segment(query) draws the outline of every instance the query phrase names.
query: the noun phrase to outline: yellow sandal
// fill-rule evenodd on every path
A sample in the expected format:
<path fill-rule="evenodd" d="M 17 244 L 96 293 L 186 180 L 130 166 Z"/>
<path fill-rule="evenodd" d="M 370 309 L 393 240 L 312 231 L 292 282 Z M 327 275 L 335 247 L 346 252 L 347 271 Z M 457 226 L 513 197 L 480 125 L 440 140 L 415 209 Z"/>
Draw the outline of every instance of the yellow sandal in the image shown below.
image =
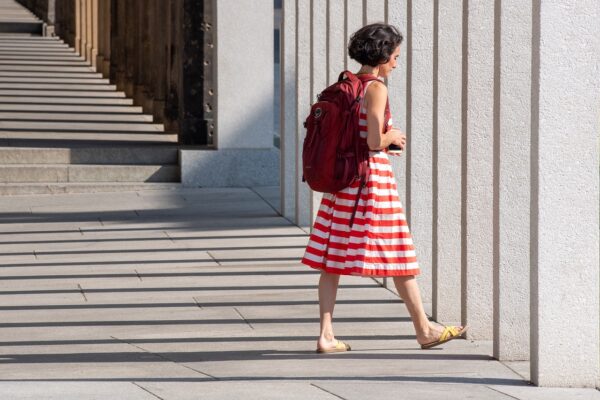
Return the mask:
<path fill-rule="evenodd" d="M 451 326 L 445 326 L 443 331 L 438 340 L 425 344 L 421 344 L 421 349 L 429 349 L 437 346 L 452 340 L 460 337 L 468 330 L 468 326 L 461 327 Z"/>
<path fill-rule="evenodd" d="M 351 349 L 350 345 L 338 340 L 335 346 L 331 348 L 317 348 L 316 352 L 319 353 L 333 353 L 350 351 Z"/>

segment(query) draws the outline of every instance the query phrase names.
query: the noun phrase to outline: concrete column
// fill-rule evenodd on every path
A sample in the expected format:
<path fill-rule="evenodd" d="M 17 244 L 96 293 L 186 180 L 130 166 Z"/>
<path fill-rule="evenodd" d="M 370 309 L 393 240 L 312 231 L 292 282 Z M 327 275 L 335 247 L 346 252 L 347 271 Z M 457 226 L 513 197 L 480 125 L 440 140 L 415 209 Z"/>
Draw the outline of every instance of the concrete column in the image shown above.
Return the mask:
<path fill-rule="evenodd" d="M 398 64 L 396 70 L 392 73 L 387 82 L 390 104 L 390 108 L 393 118 L 393 126 L 406 132 L 407 122 L 407 91 L 408 69 L 408 57 L 407 34 L 408 30 L 407 9 L 407 2 L 404 0 L 387 0 L 387 23 L 395 26 L 400 30 L 403 35 L 404 39 L 401 45 L 400 55 L 397 60 Z M 404 204 L 406 200 L 406 186 L 407 172 L 406 163 L 407 159 L 406 154 L 399 157 L 391 157 L 390 159 L 396 180 L 399 194 L 401 202 Z"/>
<path fill-rule="evenodd" d="M 327 58 L 327 86 L 336 82 L 340 74 L 345 68 L 345 55 L 347 43 L 344 30 L 345 18 L 344 0 L 329 0 L 327 12 L 327 35 L 328 39 Z"/>
<path fill-rule="evenodd" d="M 85 0 L 85 10 L 84 14 L 85 22 L 85 41 L 84 46 L 85 58 L 87 62 L 91 64 L 92 57 L 93 37 L 93 23 L 92 12 L 93 14 L 92 4 L 93 0 Z"/>
<path fill-rule="evenodd" d="M 103 73 L 103 67 L 105 48 L 105 37 L 104 33 L 107 28 L 106 24 L 106 20 L 105 9 L 106 0 L 96 0 L 97 4 L 97 18 L 98 48 L 97 55 L 95 60 L 95 64 L 97 68 L 97 71 Z"/>
<path fill-rule="evenodd" d="M 499 104 L 499 111 L 496 115 L 494 162 L 495 186 L 497 204 L 494 208 L 495 231 L 494 238 L 494 357 L 500 360 L 529 360 L 529 301 L 530 237 L 530 172 L 531 102 L 531 42 L 532 22 L 531 7 L 524 7 L 520 0 L 504 0 L 496 3 L 496 54 L 500 56 L 496 63 L 496 100 Z"/>
<path fill-rule="evenodd" d="M 370 0 L 364 1 L 363 24 L 365 25 L 375 23 L 385 22 L 386 18 L 386 0 Z"/>
<path fill-rule="evenodd" d="M 296 72 L 297 106 L 296 114 L 297 118 L 296 124 L 297 134 L 296 140 L 297 158 L 297 175 L 296 222 L 300 227 L 309 228 L 312 221 L 311 203 L 312 203 L 311 191 L 306 183 L 302 182 L 302 146 L 306 131 L 303 125 L 305 119 L 310 109 L 311 100 L 311 33 L 310 29 L 311 25 L 310 21 L 311 17 L 311 0 L 298 0 L 296 12 Z"/>
<path fill-rule="evenodd" d="M 109 77 L 110 73 L 111 44 L 111 13 L 113 12 L 110 0 L 102 0 L 101 5 L 104 13 L 103 24 L 103 29 L 101 33 L 103 40 L 103 44 L 102 48 L 103 54 L 103 58 L 101 66 L 101 69 L 104 77 Z"/>
<path fill-rule="evenodd" d="M 432 212 L 433 208 L 432 189 L 432 158 L 433 58 L 433 2 L 420 2 L 414 1 L 412 5 L 412 20 L 411 24 L 412 40 L 411 59 L 412 67 L 411 71 L 410 128 L 407 132 L 408 147 L 406 155 L 410 168 L 407 174 L 410 180 L 410 190 L 405 201 L 405 211 L 415 243 L 417 256 L 421 269 L 421 274 L 419 278 L 423 302 L 431 302 L 432 294 Z"/>
<path fill-rule="evenodd" d="M 152 42 L 154 60 L 167 60 L 166 44 L 167 30 L 167 13 L 168 3 L 162 0 L 153 0 L 154 6 L 156 10 L 154 14 L 154 28 Z M 153 86 L 153 114 L 158 122 L 163 122 L 165 109 L 166 83 L 166 62 L 153 62 L 151 66 Z"/>
<path fill-rule="evenodd" d="M 75 51 L 81 55 L 82 53 L 81 49 L 82 31 L 82 4 L 84 0 L 75 0 L 75 34 L 74 45 Z"/>
<path fill-rule="evenodd" d="M 125 74 L 124 91 L 128 97 L 132 97 L 134 93 L 136 70 L 136 63 L 137 59 L 136 54 L 137 46 L 138 16 L 136 10 L 136 0 L 130 0 L 125 2 L 126 24 L 124 32 L 125 48 Z"/>
<path fill-rule="evenodd" d="M 283 22 L 281 32 L 281 107 L 280 130 L 281 140 L 280 144 L 281 152 L 281 173 L 280 178 L 281 186 L 281 209 L 284 217 L 292 221 L 296 220 L 297 168 L 297 151 L 296 147 L 297 121 L 296 111 L 297 103 L 296 76 L 296 4 L 284 1 L 282 5 L 282 14 Z"/>
<path fill-rule="evenodd" d="M 462 58 L 462 45 L 463 27 L 462 18 L 463 0 L 440 1 L 436 0 L 434 4 L 434 30 L 433 141 L 433 215 L 432 266 L 432 316 L 437 321 L 449 324 L 456 324 L 461 322 L 461 163 L 463 156 L 461 146 Z"/>
<path fill-rule="evenodd" d="M 152 61 L 150 57 L 150 38 L 149 34 L 150 4 L 148 1 L 144 1 L 136 0 L 136 12 L 139 17 L 138 22 L 137 59 L 136 65 L 135 96 L 136 103 L 142 106 L 145 112 L 149 112 L 148 102 L 149 94 L 147 85 L 148 83 L 149 66 Z"/>
<path fill-rule="evenodd" d="M 531 250 L 531 304 L 532 308 L 531 377 L 534 383 L 541 386 L 600 387 L 599 225 L 599 160 L 598 137 L 600 130 L 600 57 L 600 4 L 596 1 L 535 0 L 533 12 L 532 134 L 531 171 L 532 175 Z"/>
<path fill-rule="evenodd" d="M 121 91 L 125 89 L 126 75 L 126 31 L 127 3 L 122 1 L 116 1 L 116 7 L 112 10 L 111 23 L 116 28 L 111 30 L 111 59 L 110 78 L 116 83 L 117 89 Z"/>
<path fill-rule="evenodd" d="M 346 20 L 345 24 L 346 38 L 346 44 L 348 44 L 351 35 L 364 25 L 363 20 L 364 19 L 363 4 L 363 0 L 345 0 L 345 12 Z M 346 69 L 356 72 L 361 68 L 360 64 L 353 60 L 348 56 L 347 47 L 346 48 Z"/>
<path fill-rule="evenodd" d="M 98 0 L 91 0 L 90 8 L 91 22 L 91 39 L 90 56 L 90 60 L 91 65 L 99 71 L 98 67 L 97 60 L 99 45 L 99 22 L 100 22 Z"/>
<path fill-rule="evenodd" d="M 463 149 L 465 156 L 463 160 L 463 227 L 462 231 L 463 241 L 463 282 L 463 324 L 470 324 L 469 339 L 491 340 L 493 336 L 492 316 L 493 312 L 493 195 L 494 191 L 493 178 L 494 86 L 494 0 L 468 1 L 467 44 L 467 100 L 462 112 L 466 112 L 466 125 L 463 125 L 466 145 Z"/>
<path fill-rule="evenodd" d="M 215 26 L 216 92 L 215 143 L 219 152 L 201 150 L 182 152 L 182 179 L 185 184 L 226 186 L 279 185 L 279 152 L 274 146 L 274 106 L 273 102 L 274 84 L 274 8 L 272 0 L 260 0 L 251 2 L 233 2 L 215 1 Z M 306 65 L 310 71 L 310 59 Z"/>

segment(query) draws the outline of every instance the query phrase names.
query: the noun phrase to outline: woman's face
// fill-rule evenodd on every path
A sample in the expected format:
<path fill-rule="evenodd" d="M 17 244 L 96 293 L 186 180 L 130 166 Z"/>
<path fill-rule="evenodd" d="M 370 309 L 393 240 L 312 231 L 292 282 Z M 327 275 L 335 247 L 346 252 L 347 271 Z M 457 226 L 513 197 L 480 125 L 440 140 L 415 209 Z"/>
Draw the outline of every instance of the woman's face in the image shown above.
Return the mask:
<path fill-rule="evenodd" d="M 378 76 L 385 78 L 389 76 L 394 68 L 396 68 L 397 64 L 397 59 L 400 53 L 400 46 L 398 46 L 394 51 L 391 56 L 389 61 L 387 63 L 381 64 L 379 65 L 379 69 Z"/>

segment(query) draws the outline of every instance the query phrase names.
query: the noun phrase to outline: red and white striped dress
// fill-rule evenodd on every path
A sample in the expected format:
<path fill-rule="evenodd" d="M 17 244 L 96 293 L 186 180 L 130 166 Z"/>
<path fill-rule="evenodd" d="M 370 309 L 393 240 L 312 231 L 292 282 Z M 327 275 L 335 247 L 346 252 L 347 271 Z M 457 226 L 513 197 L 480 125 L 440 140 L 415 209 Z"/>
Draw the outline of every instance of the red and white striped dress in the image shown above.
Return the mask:
<path fill-rule="evenodd" d="M 370 151 L 369 156 L 370 175 L 366 188 L 362 190 L 353 225 L 349 227 L 349 220 L 353 210 L 360 183 L 356 182 L 350 186 L 334 194 L 327 193 L 323 196 L 304 256 L 301 262 L 313 268 L 336 274 L 345 275 L 377 276 L 381 277 L 418 275 L 419 270 L 412 238 L 399 197 L 395 180 L 388 156 L 385 151 Z M 364 141 L 367 136 L 366 110 L 363 104 L 360 115 L 360 136 Z M 390 117 L 386 124 L 391 127 L 392 121 Z"/>

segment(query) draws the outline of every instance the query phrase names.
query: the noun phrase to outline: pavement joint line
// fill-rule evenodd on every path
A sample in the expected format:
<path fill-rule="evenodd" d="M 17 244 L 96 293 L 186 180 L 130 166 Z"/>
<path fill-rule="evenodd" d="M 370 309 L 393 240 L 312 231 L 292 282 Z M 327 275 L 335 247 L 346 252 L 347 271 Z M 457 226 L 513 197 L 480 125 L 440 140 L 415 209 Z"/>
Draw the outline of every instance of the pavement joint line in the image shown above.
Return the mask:
<path fill-rule="evenodd" d="M 99 216 L 98 221 L 100 222 L 101 226 L 104 226 L 104 224 L 101 218 Z"/>
<path fill-rule="evenodd" d="M 520 398 L 513 396 L 509 394 L 503 392 L 497 389 L 487 385 L 485 385 L 485 387 L 493 391 L 509 397 L 512 399 L 518 400 L 522 400 Z"/>
<path fill-rule="evenodd" d="M 281 215 L 279 211 L 272 205 L 258 192 L 252 187 L 248 187 L 249 190 L 255 194 L 274 211 L 277 215 Z"/>
<path fill-rule="evenodd" d="M 159 396 L 135 382 L 130 382 L 134 385 L 148 393 L 156 398 L 160 400 L 165 400 L 165 399 Z"/>
<path fill-rule="evenodd" d="M 77 285 L 81 294 L 86 302 L 88 301 L 88 300 L 85 294 L 84 290 L 80 284 Z"/>
<path fill-rule="evenodd" d="M 313 383 L 310 383 L 310 385 L 316 388 L 333 396 L 339 399 L 346 400 L 348 400 L 347 399 L 332 392 L 317 385 Z"/>
<path fill-rule="evenodd" d="M 196 297 L 192 297 L 196 305 L 201 309 L 203 309 L 203 306 L 201 305 Z"/>
<path fill-rule="evenodd" d="M 180 363 L 165 356 L 161 354 L 150 351 L 142 347 L 118 338 L 111 335 L 110 337 L 115 340 L 119 341 L 119 342 L 127 344 L 140 350 L 144 352 L 158 357 L 164 360 L 193 371 L 200 374 L 215 380 L 221 380 L 214 376 L 209 374 Z"/>
<path fill-rule="evenodd" d="M 233 308 L 236 312 L 249 327 L 253 330 L 255 329 L 252 325 L 242 314 L 237 308 L 238 307 L 233 307 Z"/>
<path fill-rule="evenodd" d="M 141 276 L 137 269 L 134 269 L 135 272 L 137 276 L 140 281 L 143 281 Z"/>
<path fill-rule="evenodd" d="M 39 259 L 37 254 L 36 250 L 33 250 L 33 254 L 36 260 L 38 260 Z"/>
<path fill-rule="evenodd" d="M 217 265 L 221 266 L 222 265 L 219 261 L 219 260 L 212 255 L 210 251 L 206 251 L 206 252 L 217 264 Z"/>
<path fill-rule="evenodd" d="M 81 236 L 85 236 L 84 232 L 80 226 L 78 229 L 81 235 Z"/>
<path fill-rule="evenodd" d="M 165 237 L 169 238 L 172 243 L 175 243 L 175 240 L 169 235 L 168 231 L 164 230 L 166 231 L 161 231 L 167 236 Z"/>

